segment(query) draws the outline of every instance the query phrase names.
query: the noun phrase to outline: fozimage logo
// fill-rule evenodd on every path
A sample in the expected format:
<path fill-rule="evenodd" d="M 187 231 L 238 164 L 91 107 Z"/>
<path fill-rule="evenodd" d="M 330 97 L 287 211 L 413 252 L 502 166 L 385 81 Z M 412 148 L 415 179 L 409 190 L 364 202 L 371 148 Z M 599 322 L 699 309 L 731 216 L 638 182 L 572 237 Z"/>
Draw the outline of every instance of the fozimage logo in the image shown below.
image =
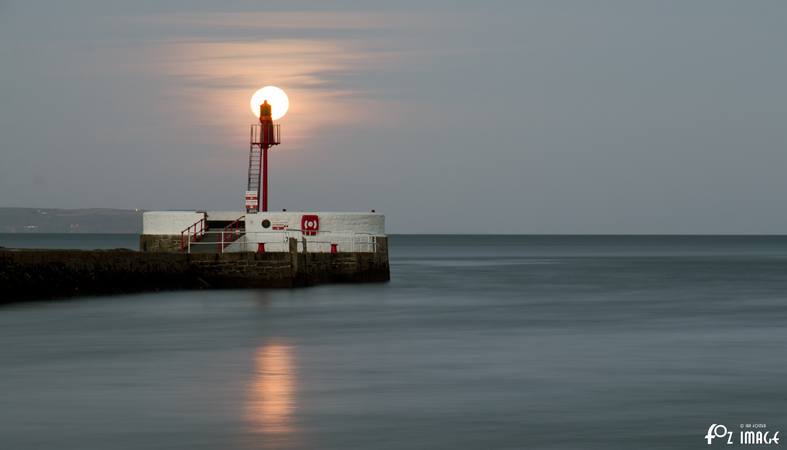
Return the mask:
<path fill-rule="evenodd" d="M 746 445 L 779 445 L 779 430 L 772 433 L 767 429 L 767 424 L 740 424 L 737 436 L 723 424 L 711 424 L 707 431 L 705 438 L 708 445 L 713 445 L 716 439 L 727 445 L 737 444 Z"/>

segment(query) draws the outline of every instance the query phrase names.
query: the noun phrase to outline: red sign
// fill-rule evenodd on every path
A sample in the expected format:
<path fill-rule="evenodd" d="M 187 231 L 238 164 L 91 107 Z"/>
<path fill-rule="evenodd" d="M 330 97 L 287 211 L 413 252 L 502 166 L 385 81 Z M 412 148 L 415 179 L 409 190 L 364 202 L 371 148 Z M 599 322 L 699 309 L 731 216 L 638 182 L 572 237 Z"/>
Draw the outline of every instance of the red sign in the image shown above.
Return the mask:
<path fill-rule="evenodd" d="M 319 229 L 319 217 L 316 215 L 303 215 L 301 222 L 301 228 L 303 235 L 312 236 L 316 235 Z"/>

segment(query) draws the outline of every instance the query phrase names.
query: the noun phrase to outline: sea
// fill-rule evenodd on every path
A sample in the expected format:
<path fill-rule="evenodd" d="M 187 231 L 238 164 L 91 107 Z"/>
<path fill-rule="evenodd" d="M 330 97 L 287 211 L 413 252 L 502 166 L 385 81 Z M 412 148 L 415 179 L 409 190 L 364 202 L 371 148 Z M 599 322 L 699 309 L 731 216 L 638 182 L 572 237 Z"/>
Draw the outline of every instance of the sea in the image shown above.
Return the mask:
<path fill-rule="evenodd" d="M 763 447 L 738 443 L 739 431 L 787 431 L 787 236 L 631 236 L 395 235 L 390 238 L 391 281 L 387 283 L 316 286 L 311 288 L 166 292 L 14 303 L 0 307 L 0 449 L 206 449 L 679 449 Z M 136 235 L 82 235 L 0 234 L 0 246 L 52 248 L 136 248 Z"/>

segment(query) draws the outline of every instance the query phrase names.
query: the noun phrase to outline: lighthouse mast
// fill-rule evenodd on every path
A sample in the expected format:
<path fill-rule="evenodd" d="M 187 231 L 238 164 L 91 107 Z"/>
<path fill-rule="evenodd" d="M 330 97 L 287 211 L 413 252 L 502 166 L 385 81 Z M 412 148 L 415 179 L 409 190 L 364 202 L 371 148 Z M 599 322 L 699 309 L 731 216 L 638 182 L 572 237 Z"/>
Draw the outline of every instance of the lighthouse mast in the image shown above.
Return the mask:
<path fill-rule="evenodd" d="M 280 144 L 280 131 L 279 124 L 273 123 L 271 107 L 267 100 L 260 105 L 260 124 L 251 124 L 248 182 L 246 194 L 246 213 L 264 212 L 268 210 L 268 151 L 272 146 Z"/>

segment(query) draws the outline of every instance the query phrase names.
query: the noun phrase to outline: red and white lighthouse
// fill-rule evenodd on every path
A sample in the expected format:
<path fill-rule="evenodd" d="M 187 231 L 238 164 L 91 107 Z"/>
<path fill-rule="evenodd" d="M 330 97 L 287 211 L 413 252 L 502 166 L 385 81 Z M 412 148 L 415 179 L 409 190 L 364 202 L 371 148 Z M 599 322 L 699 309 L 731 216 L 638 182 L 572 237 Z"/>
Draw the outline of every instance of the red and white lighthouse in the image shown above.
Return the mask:
<path fill-rule="evenodd" d="M 250 103 L 252 113 L 259 118 L 259 124 L 252 124 L 250 131 L 250 145 L 247 189 L 245 199 L 246 213 L 264 212 L 268 211 L 268 150 L 280 143 L 280 125 L 273 122 L 285 116 L 289 108 L 289 100 L 286 93 L 281 89 L 275 86 L 266 86 L 253 93 Z"/>
<path fill-rule="evenodd" d="M 259 124 L 252 124 L 250 128 L 250 145 L 247 189 L 245 199 L 246 213 L 264 212 L 268 211 L 268 151 L 271 147 L 280 144 L 280 125 L 273 122 L 272 107 L 266 99 L 259 107 Z"/>

